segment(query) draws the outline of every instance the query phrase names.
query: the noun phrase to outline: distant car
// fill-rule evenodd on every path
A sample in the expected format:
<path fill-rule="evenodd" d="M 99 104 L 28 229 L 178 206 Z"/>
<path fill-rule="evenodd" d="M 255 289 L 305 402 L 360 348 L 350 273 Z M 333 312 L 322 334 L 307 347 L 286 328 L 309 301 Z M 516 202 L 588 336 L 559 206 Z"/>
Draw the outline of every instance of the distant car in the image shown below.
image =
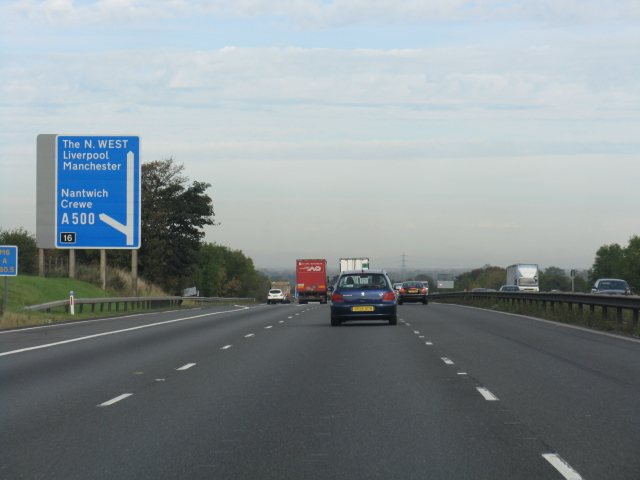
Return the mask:
<path fill-rule="evenodd" d="M 341 273 L 335 285 L 331 298 L 330 312 L 331 312 L 331 326 L 340 326 L 344 321 L 359 320 L 386 320 L 391 325 L 397 325 L 397 299 L 390 280 L 384 270 L 369 269 L 367 270 L 349 270 Z"/>
<path fill-rule="evenodd" d="M 503 292 L 519 292 L 520 290 L 519 286 L 515 285 L 504 285 L 500 287 L 500 291 Z"/>
<path fill-rule="evenodd" d="M 617 279 L 598 279 L 595 283 L 591 290 L 591 293 L 598 294 L 623 295 L 630 295 L 632 292 L 630 287 L 625 280 Z"/>
<path fill-rule="evenodd" d="M 267 300 L 267 304 L 278 303 L 283 303 L 287 302 L 287 298 L 283 291 L 280 289 L 271 289 L 268 294 Z"/>
<path fill-rule="evenodd" d="M 405 302 L 421 302 L 426 305 L 428 302 L 428 291 L 425 287 L 422 282 L 418 281 L 410 281 L 403 283 L 399 292 L 398 299 L 398 304 L 401 305 Z"/>
<path fill-rule="evenodd" d="M 472 289 L 472 292 L 485 292 L 488 290 L 485 288 L 476 288 Z"/>

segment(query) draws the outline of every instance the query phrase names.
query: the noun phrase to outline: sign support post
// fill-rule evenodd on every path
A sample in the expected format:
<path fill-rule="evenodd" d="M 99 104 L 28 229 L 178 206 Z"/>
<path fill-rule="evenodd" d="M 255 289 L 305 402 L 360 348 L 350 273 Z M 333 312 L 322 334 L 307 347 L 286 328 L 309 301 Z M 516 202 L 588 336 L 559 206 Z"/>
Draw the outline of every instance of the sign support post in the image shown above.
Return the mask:
<path fill-rule="evenodd" d="M 138 296 L 138 250 L 132 250 L 132 263 L 131 267 L 132 275 L 132 284 L 133 296 L 136 297 Z"/>
<path fill-rule="evenodd" d="M 105 249 L 101 249 L 100 254 L 100 276 L 103 290 L 106 290 L 106 285 L 107 281 L 106 277 L 107 273 L 106 274 L 107 266 L 107 258 L 106 251 Z"/>

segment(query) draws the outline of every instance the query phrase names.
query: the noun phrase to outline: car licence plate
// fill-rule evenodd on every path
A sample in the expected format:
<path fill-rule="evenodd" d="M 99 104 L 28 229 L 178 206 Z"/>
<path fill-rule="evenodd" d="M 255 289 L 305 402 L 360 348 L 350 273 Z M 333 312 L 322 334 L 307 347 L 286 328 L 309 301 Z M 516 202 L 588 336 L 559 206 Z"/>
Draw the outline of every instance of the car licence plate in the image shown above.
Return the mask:
<path fill-rule="evenodd" d="M 361 312 L 374 311 L 375 309 L 375 307 L 371 306 L 355 306 L 350 309 L 354 312 Z"/>
<path fill-rule="evenodd" d="M 418 289 L 409 289 L 409 293 L 418 293 Z"/>

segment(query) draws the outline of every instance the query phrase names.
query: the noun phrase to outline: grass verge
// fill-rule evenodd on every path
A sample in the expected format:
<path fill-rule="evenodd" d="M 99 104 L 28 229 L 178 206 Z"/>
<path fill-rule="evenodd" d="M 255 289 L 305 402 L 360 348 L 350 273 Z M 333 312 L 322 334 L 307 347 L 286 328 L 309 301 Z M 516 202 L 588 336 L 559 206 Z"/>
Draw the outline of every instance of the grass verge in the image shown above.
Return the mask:
<path fill-rule="evenodd" d="M 60 300 L 68 299 L 72 290 L 75 298 L 102 298 L 132 296 L 132 281 L 130 275 L 123 271 L 113 269 L 109 271 L 109 280 L 106 291 L 96 285 L 100 283 L 99 274 L 93 269 L 86 267 L 78 271 L 78 279 L 73 279 L 60 277 L 54 278 L 30 276 L 7 277 L 8 293 L 8 306 L 4 308 L 0 320 L 0 329 L 20 327 L 111 315 L 104 312 L 86 312 L 72 316 L 61 308 L 54 309 L 50 312 L 43 311 L 33 312 L 24 310 L 25 306 L 37 305 Z M 139 279 L 138 284 L 138 296 L 166 296 L 163 291 Z M 5 291 L 5 281 L 0 278 L 0 303 L 4 303 Z"/>

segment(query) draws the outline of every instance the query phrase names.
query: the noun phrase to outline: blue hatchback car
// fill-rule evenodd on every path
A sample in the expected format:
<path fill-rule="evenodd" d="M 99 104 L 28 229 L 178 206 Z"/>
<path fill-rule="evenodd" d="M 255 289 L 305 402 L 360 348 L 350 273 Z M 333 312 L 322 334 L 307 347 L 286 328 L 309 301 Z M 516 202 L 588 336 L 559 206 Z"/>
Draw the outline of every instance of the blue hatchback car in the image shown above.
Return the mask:
<path fill-rule="evenodd" d="M 331 326 L 338 326 L 348 320 L 388 320 L 391 325 L 397 325 L 397 298 L 385 270 L 355 270 L 345 271 L 340 274 L 331 297 Z"/>

